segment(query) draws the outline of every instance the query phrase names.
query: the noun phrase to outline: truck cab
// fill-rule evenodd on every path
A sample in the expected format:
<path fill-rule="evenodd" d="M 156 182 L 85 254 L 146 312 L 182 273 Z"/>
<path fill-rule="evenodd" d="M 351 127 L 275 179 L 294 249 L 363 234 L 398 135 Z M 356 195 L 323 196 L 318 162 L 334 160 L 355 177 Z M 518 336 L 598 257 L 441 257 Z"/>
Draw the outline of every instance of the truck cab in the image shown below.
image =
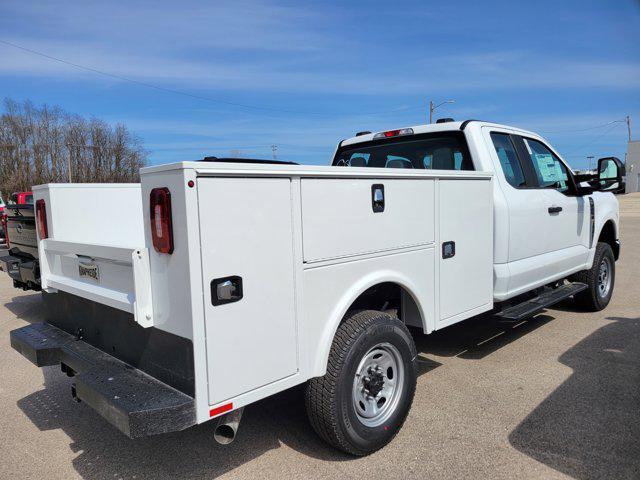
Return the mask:
<path fill-rule="evenodd" d="M 22 192 L 14 192 L 10 197 L 8 201 L 9 205 L 33 205 L 33 192 L 29 191 L 24 191 Z"/>

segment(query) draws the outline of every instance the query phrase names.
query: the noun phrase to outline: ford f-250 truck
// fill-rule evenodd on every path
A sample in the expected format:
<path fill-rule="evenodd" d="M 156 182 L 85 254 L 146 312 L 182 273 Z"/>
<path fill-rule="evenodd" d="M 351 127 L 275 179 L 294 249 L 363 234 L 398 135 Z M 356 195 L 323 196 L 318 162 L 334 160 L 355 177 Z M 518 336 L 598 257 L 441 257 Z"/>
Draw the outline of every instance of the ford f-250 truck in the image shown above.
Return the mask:
<path fill-rule="evenodd" d="M 405 422 L 416 388 L 416 350 L 408 325 L 427 334 L 486 312 L 518 321 L 572 295 L 580 307 L 596 311 L 607 307 L 614 289 L 615 263 L 620 251 L 618 205 L 615 195 L 596 190 L 619 190 L 622 186 L 623 165 L 615 158 L 600 159 L 600 175 L 576 177 L 558 153 L 539 135 L 512 127 L 468 120 L 362 134 L 340 142 L 331 167 L 244 163 L 184 162 L 141 169 L 141 186 L 49 185 L 34 187 L 43 295 L 47 321 L 11 331 L 11 345 L 38 366 L 58 365 L 74 379 L 71 392 L 131 438 L 179 430 L 214 419 L 213 437 L 222 442 L 232 441 L 245 405 L 306 382 L 306 405 L 312 426 L 326 442 L 353 455 L 367 455 L 389 442 Z M 118 211 L 119 228 L 113 229 L 112 211 Z"/>

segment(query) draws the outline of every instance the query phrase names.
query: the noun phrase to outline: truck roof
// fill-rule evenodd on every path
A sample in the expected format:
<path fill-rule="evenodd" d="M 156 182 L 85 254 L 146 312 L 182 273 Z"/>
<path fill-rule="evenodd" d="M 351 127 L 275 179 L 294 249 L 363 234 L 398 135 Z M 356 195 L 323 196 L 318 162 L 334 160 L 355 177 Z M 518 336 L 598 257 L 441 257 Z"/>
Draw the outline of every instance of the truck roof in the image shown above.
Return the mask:
<path fill-rule="evenodd" d="M 510 129 L 527 135 L 528 136 L 539 137 L 539 135 L 516 127 L 490 122 L 471 119 L 463 121 L 448 121 L 440 123 L 425 124 L 395 128 L 376 132 L 370 132 L 357 135 L 346 139 L 340 142 L 340 146 L 356 144 L 374 140 L 375 135 L 389 131 L 408 129 L 412 129 L 414 134 L 428 133 L 449 131 L 464 130 L 468 127 L 476 127 L 489 126 Z"/>
<path fill-rule="evenodd" d="M 216 161 L 185 161 L 145 167 L 141 169 L 140 173 L 149 173 L 177 169 L 193 169 L 200 172 L 217 170 L 227 172 L 226 174 L 234 175 L 243 172 L 258 175 L 263 175 L 277 172 L 282 175 L 321 176 L 334 176 L 339 175 L 329 166 L 304 165 L 286 164 L 273 164 L 273 162 L 254 162 L 253 160 L 240 162 L 234 159 L 216 159 Z M 450 121 L 438 123 L 417 125 L 373 132 L 362 133 L 353 137 L 340 141 L 339 147 L 373 141 L 376 134 L 409 128 L 413 130 L 413 134 L 418 134 L 435 132 L 458 131 L 480 128 L 486 126 L 506 129 L 533 138 L 543 138 L 538 134 L 516 127 L 490 122 L 470 119 L 463 121 Z M 452 176 L 481 174 L 491 177 L 491 173 L 454 171 L 440 171 L 436 173 L 430 170 L 376 169 L 365 167 L 350 167 L 348 173 L 342 169 L 339 176 L 361 176 L 365 174 L 369 176 L 397 177 L 412 176 L 427 176 L 431 175 Z"/>

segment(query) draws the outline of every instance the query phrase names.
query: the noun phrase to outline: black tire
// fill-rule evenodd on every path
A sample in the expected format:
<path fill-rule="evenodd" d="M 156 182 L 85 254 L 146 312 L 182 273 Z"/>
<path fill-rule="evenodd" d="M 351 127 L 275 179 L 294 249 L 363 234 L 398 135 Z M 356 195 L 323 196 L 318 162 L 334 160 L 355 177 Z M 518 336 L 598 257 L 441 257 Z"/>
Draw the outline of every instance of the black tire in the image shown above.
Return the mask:
<path fill-rule="evenodd" d="M 349 314 L 337 330 L 330 352 L 326 374 L 322 377 L 314 378 L 309 381 L 306 391 L 306 407 L 311 424 L 320 437 L 334 447 L 354 456 L 362 456 L 370 454 L 388 444 L 401 428 L 407 416 L 414 396 L 416 384 L 416 348 L 409 331 L 399 319 L 378 311 L 365 310 Z M 356 371 L 367 358 L 376 359 L 375 355 L 369 356 L 379 348 L 390 348 L 397 355 L 397 381 L 393 396 L 381 425 L 367 426 L 356 410 L 354 397 L 356 389 Z M 374 386 L 381 389 L 388 374 L 373 373 L 384 381 Z"/>
<path fill-rule="evenodd" d="M 587 284 L 587 289 L 575 295 L 575 300 L 578 305 L 588 311 L 602 311 L 609 303 L 613 293 L 615 282 L 615 261 L 613 252 L 611 247 L 608 243 L 599 242 L 596 247 L 596 250 L 592 267 L 590 269 L 579 272 L 571 276 L 570 280 Z M 608 265 L 610 278 L 610 286 L 604 293 L 600 286 L 601 282 L 599 280 L 601 266 L 605 261 Z"/>

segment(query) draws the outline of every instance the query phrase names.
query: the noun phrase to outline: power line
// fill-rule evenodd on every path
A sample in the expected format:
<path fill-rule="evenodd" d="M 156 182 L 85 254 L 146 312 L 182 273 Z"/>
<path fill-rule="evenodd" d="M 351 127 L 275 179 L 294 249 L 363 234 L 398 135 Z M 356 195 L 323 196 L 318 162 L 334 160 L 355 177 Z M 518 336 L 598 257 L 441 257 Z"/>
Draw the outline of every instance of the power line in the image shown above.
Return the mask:
<path fill-rule="evenodd" d="M 616 120 L 612 121 L 602 124 L 594 126 L 581 129 L 562 130 L 556 131 L 552 131 L 542 130 L 538 132 L 542 133 L 567 133 L 587 131 L 606 127 L 613 124 L 621 123 L 625 123 L 626 119 L 622 120 Z"/>
<path fill-rule="evenodd" d="M 295 110 L 233 102 L 225 100 L 194 94 L 180 90 L 165 87 L 137 80 L 120 75 L 111 73 L 91 67 L 66 60 L 0 39 L 0 43 L 29 53 L 79 69 L 91 72 L 100 75 L 131 83 L 140 86 L 178 95 L 189 97 L 195 99 L 236 107 L 261 111 L 283 113 L 311 115 L 336 115 L 335 112 L 320 112 Z M 417 109 L 419 107 L 411 108 L 404 107 L 387 111 L 367 112 L 355 112 L 361 115 L 377 115 L 395 113 Z"/>
<path fill-rule="evenodd" d="M 570 155 L 583 149 L 586 147 L 591 145 L 606 135 L 614 129 L 617 125 L 613 124 L 605 131 L 601 134 L 593 138 L 588 142 L 580 146 L 569 151 L 568 155 Z"/>

